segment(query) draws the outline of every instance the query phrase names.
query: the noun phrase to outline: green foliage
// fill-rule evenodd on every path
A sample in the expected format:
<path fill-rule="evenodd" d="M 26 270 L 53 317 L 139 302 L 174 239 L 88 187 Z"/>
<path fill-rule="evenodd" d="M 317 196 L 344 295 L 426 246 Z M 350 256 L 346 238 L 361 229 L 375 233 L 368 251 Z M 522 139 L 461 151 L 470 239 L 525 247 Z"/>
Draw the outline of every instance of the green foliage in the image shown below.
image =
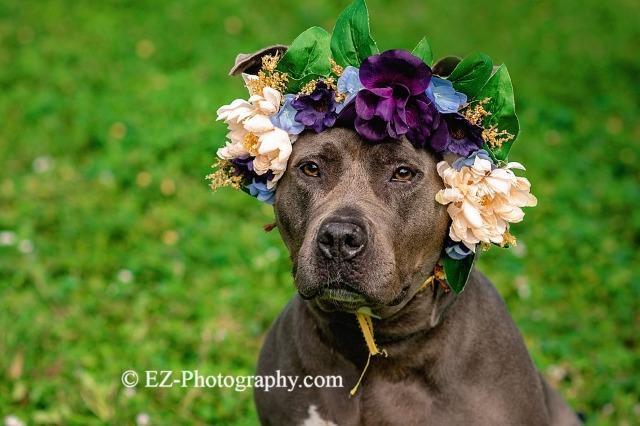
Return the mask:
<path fill-rule="evenodd" d="M 430 45 L 426 37 L 423 37 L 413 50 L 412 53 L 416 56 L 423 60 L 427 65 L 431 66 L 433 59 L 433 53 Z"/>
<path fill-rule="evenodd" d="M 369 20 L 368 12 L 365 0 L 354 0 L 339 16 L 337 20 L 332 34 L 331 43 L 331 50 L 335 61 L 340 65 L 345 66 L 349 65 L 359 67 L 363 60 L 372 55 L 378 53 L 377 45 L 370 35 Z"/>
<path fill-rule="evenodd" d="M 490 148 L 491 152 L 497 159 L 502 161 L 506 160 L 509 152 L 519 133 L 519 123 L 515 111 L 515 104 L 513 87 L 510 76 L 505 65 L 502 63 L 480 91 L 478 95 L 479 99 L 489 98 L 489 102 L 485 105 L 485 109 L 491 114 L 485 118 L 484 126 L 496 125 L 500 131 L 504 130 L 513 135 L 513 139 L 505 142 L 498 148 Z"/>
<path fill-rule="evenodd" d="M 212 195 L 204 179 L 227 130 L 214 120 L 217 107 L 247 94 L 240 79 L 226 76 L 237 54 L 293 39 L 306 27 L 332 24 L 343 6 L 335 2 L 255 2 L 188 0 L 74 2 L 3 0 L 0 4 L 0 278 L 0 425 L 10 413 L 30 425 L 132 425 L 139 413 L 148 413 L 153 425 L 257 425 L 251 391 L 181 388 L 124 390 L 119 378 L 128 369 L 198 370 L 209 374 L 252 375 L 264 333 L 294 293 L 289 257 L 276 231 L 264 234 L 262 224 L 273 222 L 273 211 L 241 192 L 226 189 Z M 590 0 L 519 2 L 369 0 L 374 26 L 385 48 L 409 48 L 425 32 L 438 52 L 455 54 L 481 50 L 507 65 L 515 86 L 522 132 L 508 157 L 524 164 L 540 205 L 526 211 L 525 221 L 512 227 L 519 244 L 508 250 L 493 248 L 479 257 L 477 267 L 495 283 L 517 324 L 540 371 L 592 425 L 636 425 L 640 392 L 640 344 L 638 338 L 640 209 L 638 109 L 640 57 L 636 54 L 640 30 L 636 21 L 637 1 L 621 0 L 612 3 Z"/>
<path fill-rule="evenodd" d="M 298 92 L 303 85 L 311 80 L 323 76 L 328 76 L 331 70 L 330 59 L 331 54 L 329 45 L 330 41 L 330 35 L 323 29 L 319 27 L 311 27 L 298 36 L 291 44 L 288 50 L 283 56 L 278 64 L 278 70 L 285 72 L 289 75 L 288 91 L 293 92 Z"/>
<path fill-rule="evenodd" d="M 486 55 L 482 53 L 472 53 L 464 58 L 455 68 L 448 78 L 452 83 L 455 89 L 466 94 L 470 100 L 475 98 L 488 80 L 492 73 L 493 63 L 491 59 Z"/>
<path fill-rule="evenodd" d="M 477 254 L 468 256 L 461 260 L 455 260 L 446 255 L 442 255 L 442 260 L 447 282 L 454 291 L 456 293 L 461 293 L 464 289 L 475 261 Z"/>

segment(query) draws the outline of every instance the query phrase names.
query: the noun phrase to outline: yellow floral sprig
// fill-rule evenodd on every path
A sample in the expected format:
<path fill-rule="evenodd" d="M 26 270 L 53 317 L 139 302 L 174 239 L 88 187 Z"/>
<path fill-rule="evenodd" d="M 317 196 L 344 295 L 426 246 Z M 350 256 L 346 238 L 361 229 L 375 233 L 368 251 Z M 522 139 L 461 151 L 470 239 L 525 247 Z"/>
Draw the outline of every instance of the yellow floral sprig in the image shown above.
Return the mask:
<path fill-rule="evenodd" d="M 276 70 L 278 63 L 280 59 L 280 55 L 281 54 L 277 53 L 273 55 L 267 55 L 263 56 L 261 60 L 262 62 L 262 69 L 266 72 L 272 73 Z"/>
<path fill-rule="evenodd" d="M 246 85 L 249 91 L 253 95 L 263 95 L 263 91 L 265 87 L 270 87 L 282 93 L 286 91 L 288 80 L 288 75 L 275 70 L 280 59 L 279 53 L 274 55 L 266 55 L 262 57 L 262 66 L 260 71 L 258 72 L 257 77 L 246 82 Z"/>
<path fill-rule="evenodd" d="M 217 160 L 211 167 L 217 170 L 206 176 L 206 179 L 210 181 L 209 187 L 214 191 L 220 188 L 229 186 L 235 189 L 240 189 L 242 185 L 242 176 L 234 175 L 233 170 L 233 164 L 227 160 Z"/>
<path fill-rule="evenodd" d="M 338 64 L 337 64 L 333 58 L 329 58 L 329 59 L 331 66 L 331 71 L 335 76 L 340 77 L 342 74 L 344 70 L 344 68 Z"/>
<path fill-rule="evenodd" d="M 486 252 L 490 250 L 491 248 L 491 243 L 485 242 L 481 242 L 480 245 L 481 250 L 484 252 Z"/>
<path fill-rule="evenodd" d="M 505 231 L 503 235 L 502 234 L 503 240 L 498 245 L 503 248 L 508 247 L 512 247 L 517 246 L 517 240 L 515 236 L 508 231 Z M 483 252 L 489 251 L 493 244 L 485 242 L 480 242 L 480 246 Z"/>
<path fill-rule="evenodd" d="M 485 110 L 484 106 L 490 101 L 490 98 L 485 98 L 480 100 L 472 106 L 471 105 L 466 108 L 462 111 L 462 115 L 470 122 L 475 125 L 481 126 L 484 119 L 491 114 L 490 112 Z"/>
<path fill-rule="evenodd" d="M 485 142 L 492 148 L 500 148 L 502 145 L 504 143 L 514 139 L 514 135 L 505 130 L 498 130 L 497 126 L 493 125 L 488 128 L 485 128 L 482 133 L 482 137 Z"/>
<path fill-rule="evenodd" d="M 501 247 L 509 246 L 512 247 L 517 246 L 517 240 L 515 236 L 513 235 L 508 231 L 506 231 L 503 235 L 503 241 L 501 245 Z"/>
<path fill-rule="evenodd" d="M 303 86 L 300 90 L 300 94 L 307 95 L 311 94 L 316 88 L 318 81 L 319 80 L 314 79 L 312 80 L 311 80 Z"/>
<path fill-rule="evenodd" d="M 337 83 L 334 77 L 330 76 L 320 79 L 315 79 L 311 80 L 303 86 L 300 90 L 299 94 L 306 95 L 310 94 L 316 89 L 318 82 L 322 81 L 327 87 L 329 89 L 336 93 L 336 99 L 339 103 L 338 96 L 339 96 L 337 88 Z"/>
<path fill-rule="evenodd" d="M 335 92 L 337 92 L 337 82 L 334 77 L 330 76 L 325 78 L 324 77 L 323 81 L 327 86 L 327 87 Z"/>
<path fill-rule="evenodd" d="M 490 98 L 484 98 L 473 105 L 466 108 L 462 113 L 467 120 L 473 124 L 483 127 L 482 138 L 491 148 L 500 148 L 504 143 L 514 139 L 514 135 L 505 130 L 498 130 L 497 125 L 492 125 L 487 128 L 483 126 L 484 119 L 492 113 L 485 109 L 485 105 L 490 101 Z"/>

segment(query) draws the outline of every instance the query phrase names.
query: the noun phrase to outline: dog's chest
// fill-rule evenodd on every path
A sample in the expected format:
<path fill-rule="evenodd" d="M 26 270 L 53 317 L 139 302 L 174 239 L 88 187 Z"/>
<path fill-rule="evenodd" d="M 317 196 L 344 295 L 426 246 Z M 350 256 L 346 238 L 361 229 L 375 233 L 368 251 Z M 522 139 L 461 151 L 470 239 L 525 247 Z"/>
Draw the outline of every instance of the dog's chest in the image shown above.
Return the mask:
<path fill-rule="evenodd" d="M 430 421 L 438 410 L 438 401 L 428 387 L 418 381 L 390 381 L 380 377 L 373 377 L 363 386 L 360 407 L 360 424 L 373 425 L 380 425 L 397 424 L 398 419 L 402 419 L 402 424 L 437 424 Z"/>
<path fill-rule="evenodd" d="M 499 424 L 505 420 L 499 407 L 485 399 L 486 395 L 479 388 L 473 391 L 477 398 L 469 398 L 470 394 L 460 389 L 447 389 L 444 395 L 440 390 L 434 389 L 424 381 L 416 378 L 396 382 L 379 376 L 371 376 L 363 383 L 355 397 L 351 398 L 341 393 L 326 394 L 316 400 L 324 402 L 313 408 L 317 420 L 322 422 L 301 424 L 308 425 L 344 426 L 367 425 L 434 425 Z M 489 417 L 484 412 L 487 405 L 493 405 L 495 409 Z"/>
<path fill-rule="evenodd" d="M 417 382 L 411 381 L 392 382 L 380 377 L 371 377 L 366 378 L 355 396 L 350 398 L 347 392 L 339 392 L 322 390 L 314 396 L 309 395 L 312 402 L 308 411 L 309 416 L 299 423 L 306 426 L 317 425 L 338 425 L 342 426 L 359 425 L 382 425 L 405 424 L 409 425 L 442 424 L 433 420 L 441 418 L 437 401 L 426 387 Z"/>

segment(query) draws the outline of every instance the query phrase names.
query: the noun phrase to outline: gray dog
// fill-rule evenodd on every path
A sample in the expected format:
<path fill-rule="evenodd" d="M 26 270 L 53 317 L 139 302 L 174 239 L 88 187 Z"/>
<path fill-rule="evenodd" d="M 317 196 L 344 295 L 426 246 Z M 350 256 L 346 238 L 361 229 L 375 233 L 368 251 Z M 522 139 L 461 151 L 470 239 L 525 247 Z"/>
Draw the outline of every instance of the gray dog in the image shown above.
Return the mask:
<path fill-rule="evenodd" d="M 352 130 L 336 128 L 317 134 L 304 132 L 294 144 L 287 171 L 279 183 L 275 203 L 276 224 L 291 256 L 297 292 L 273 325 L 260 352 L 258 375 L 323 376 L 342 376 L 345 388 L 298 387 L 290 393 L 287 389 L 256 390 L 255 398 L 260 421 L 267 425 L 577 425 L 581 422 L 536 370 L 522 339 L 501 298 L 487 278 L 474 269 L 464 292 L 457 295 L 436 284 L 418 291 L 439 260 L 450 221 L 445 207 L 435 202 L 435 195 L 444 185 L 436 171 L 437 156 L 428 150 L 414 148 L 408 141 L 367 144 Z M 372 307 L 376 342 L 387 351 L 388 357 L 373 357 L 356 396 L 349 397 L 348 389 L 357 382 L 367 360 L 368 351 L 353 312 L 362 305 Z M 252 72 L 263 54 L 286 49 L 279 45 L 250 55 L 240 55 L 231 73 Z"/>

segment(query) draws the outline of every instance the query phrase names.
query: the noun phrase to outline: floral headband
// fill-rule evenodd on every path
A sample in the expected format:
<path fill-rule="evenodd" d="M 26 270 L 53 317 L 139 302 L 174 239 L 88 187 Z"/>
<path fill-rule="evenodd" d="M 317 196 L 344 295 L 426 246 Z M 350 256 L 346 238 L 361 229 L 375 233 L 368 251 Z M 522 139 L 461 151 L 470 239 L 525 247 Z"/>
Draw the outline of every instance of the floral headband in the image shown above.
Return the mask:
<path fill-rule="evenodd" d="M 446 187 L 436 194 L 436 201 L 446 206 L 452 221 L 441 261 L 449 286 L 456 292 L 462 291 L 476 256 L 477 245 L 487 249 L 492 243 L 503 247 L 515 245 L 516 240 L 509 232 L 509 224 L 521 221 L 524 215 L 521 207 L 537 205 L 528 180 L 515 174 L 513 170 L 525 168 L 520 164 L 507 162 L 508 153 L 519 131 L 510 76 L 504 64 L 496 67 L 488 56 L 478 53 L 463 58 L 445 57 L 431 67 L 433 56 L 426 38 L 422 39 L 413 51 L 391 50 L 380 53 L 370 34 L 368 13 L 365 0 L 355 0 L 339 17 L 331 36 L 323 28 L 313 27 L 300 34 L 287 49 L 262 56 L 258 74 L 242 73 L 249 95 L 248 100 L 238 99 L 218 109 L 218 120 L 223 120 L 228 126 L 227 144 L 217 151 L 216 171 L 208 176 L 213 189 L 228 185 L 242 190 L 264 202 L 273 203 L 278 181 L 286 170 L 293 143 L 303 131 L 320 132 L 335 126 L 352 128 L 368 143 L 405 138 L 417 148 L 429 149 L 439 154 L 453 154 L 459 157 L 452 165 L 445 161 L 438 162 L 437 169 Z"/>

